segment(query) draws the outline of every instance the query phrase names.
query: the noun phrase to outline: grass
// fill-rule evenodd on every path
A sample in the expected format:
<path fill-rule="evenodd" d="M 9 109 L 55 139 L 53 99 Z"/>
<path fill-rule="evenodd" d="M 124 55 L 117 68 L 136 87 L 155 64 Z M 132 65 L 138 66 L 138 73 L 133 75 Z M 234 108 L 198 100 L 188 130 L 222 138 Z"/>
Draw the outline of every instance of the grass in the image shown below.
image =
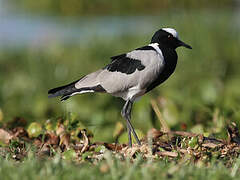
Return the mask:
<path fill-rule="evenodd" d="M 238 77 L 240 76 L 239 51 L 240 38 L 239 27 L 234 26 L 234 14 L 228 10 L 214 11 L 192 11 L 167 14 L 163 14 L 153 19 L 153 31 L 160 27 L 169 26 L 175 27 L 178 31 L 181 39 L 193 47 L 193 51 L 178 48 L 179 61 L 176 71 L 168 81 L 143 98 L 134 105 L 132 120 L 135 127 L 142 130 L 144 134 L 152 127 L 160 128 L 159 122 L 150 105 L 150 100 L 155 98 L 164 119 L 172 130 L 184 130 L 220 138 L 227 138 L 226 125 L 235 122 L 239 127 L 240 113 L 240 82 Z M 45 48 L 37 49 L 33 46 L 24 47 L 16 49 L 8 49 L 4 48 L 0 50 L 0 113 L 0 126 L 6 126 L 12 128 L 20 125 L 27 128 L 32 121 L 44 124 L 49 121 L 56 125 L 60 117 L 76 126 L 88 128 L 94 133 L 94 141 L 114 142 L 113 134 L 116 123 L 121 121 L 120 110 L 124 104 L 121 100 L 105 95 L 85 95 L 72 98 L 65 103 L 61 103 L 55 99 L 48 100 L 47 95 L 47 90 L 74 80 L 105 65 L 110 61 L 109 57 L 129 50 L 145 44 L 149 41 L 151 35 L 141 36 L 137 35 L 125 35 L 111 39 L 96 38 L 97 40 L 86 45 L 79 44 L 74 46 L 53 42 L 46 44 Z M 120 160 L 109 153 L 104 154 L 104 159 L 98 162 L 88 162 L 78 163 L 62 159 L 58 153 L 53 157 L 40 159 L 31 153 L 20 162 L 13 160 L 11 153 L 0 157 L 0 175 L 5 179 L 46 179 L 95 179 L 99 177 L 106 179 L 160 179 L 239 179 L 239 168 L 240 162 L 238 158 L 232 159 L 232 166 L 227 166 L 226 160 L 195 163 L 187 158 L 170 162 L 167 158 L 156 160 L 140 158 Z M 16 121 L 16 117 L 21 117 Z"/>
<path fill-rule="evenodd" d="M 43 160 L 39 160 L 33 157 L 29 157 L 24 160 L 24 162 L 19 163 L 6 159 L 0 159 L 1 164 L 0 169 L 1 176 L 5 179 L 9 179 L 13 180 L 21 178 L 24 179 L 46 179 L 52 180 L 59 179 L 96 179 L 101 177 L 103 179 L 126 179 L 124 180 L 133 179 L 179 179 L 177 180 L 184 179 L 211 179 L 215 180 L 225 179 L 223 180 L 232 179 L 239 179 L 239 174 L 236 170 L 240 167 L 240 161 L 238 160 L 234 163 L 233 167 L 228 169 L 221 163 L 209 162 L 207 166 L 203 164 L 193 164 L 188 162 L 187 158 L 179 164 L 174 163 L 176 162 L 158 161 L 144 160 L 140 157 L 137 157 L 132 163 L 129 160 L 123 161 L 113 158 L 109 152 L 104 154 L 106 160 L 100 162 L 95 165 L 85 162 L 80 164 L 76 164 L 60 159 L 60 156 L 56 156 L 52 159 Z"/>

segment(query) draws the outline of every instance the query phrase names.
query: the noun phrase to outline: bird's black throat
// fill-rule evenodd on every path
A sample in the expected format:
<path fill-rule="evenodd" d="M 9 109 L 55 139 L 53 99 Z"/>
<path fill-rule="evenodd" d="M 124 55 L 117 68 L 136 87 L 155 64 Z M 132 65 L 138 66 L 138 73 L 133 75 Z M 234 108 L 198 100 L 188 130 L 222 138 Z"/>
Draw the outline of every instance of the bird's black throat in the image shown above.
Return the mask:
<path fill-rule="evenodd" d="M 150 84 L 147 88 L 146 93 L 150 91 L 155 88 L 155 87 L 159 85 L 169 78 L 170 76 L 174 71 L 176 67 L 177 63 L 177 59 L 178 57 L 176 52 L 175 49 L 171 48 L 168 47 L 161 44 L 158 44 L 159 47 L 162 52 L 164 59 L 165 63 L 164 68 L 160 74 L 159 74 L 157 79 Z"/>

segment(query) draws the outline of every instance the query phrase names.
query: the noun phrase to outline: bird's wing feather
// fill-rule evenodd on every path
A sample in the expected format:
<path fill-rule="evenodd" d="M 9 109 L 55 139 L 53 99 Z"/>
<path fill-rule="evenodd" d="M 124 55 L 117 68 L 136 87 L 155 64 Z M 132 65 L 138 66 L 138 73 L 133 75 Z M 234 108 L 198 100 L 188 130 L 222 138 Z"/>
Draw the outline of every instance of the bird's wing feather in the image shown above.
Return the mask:
<path fill-rule="evenodd" d="M 102 71 L 97 77 L 98 81 L 102 86 L 109 93 L 114 93 L 124 91 L 130 88 L 136 87 L 143 88 L 157 77 L 159 72 L 162 70 L 164 64 L 163 60 L 157 53 L 153 47 L 145 46 L 146 47 L 139 48 L 135 50 L 128 53 L 117 56 L 112 57 L 112 62 L 106 66 Z"/>
<path fill-rule="evenodd" d="M 133 76 L 137 76 L 138 72 L 144 70 L 147 65 L 148 67 L 151 63 L 151 57 L 153 57 L 156 55 L 156 51 L 154 51 L 154 48 L 150 46 L 144 46 L 128 53 L 122 54 L 115 56 L 111 57 L 111 63 L 104 67 L 104 68 L 97 71 L 89 74 L 80 79 L 75 85 L 76 89 L 80 89 L 84 87 L 90 87 L 98 85 L 101 82 L 105 84 L 104 81 L 108 82 L 109 81 L 113 81 L 119 79 L 121 82 L 121 80 L 126 78 L 126 80 L 129 79 L 132 81 L 131 78 Z M 114 86 L 115 82 L 112 82 L 112 86 Z M 127 84 L 126 88 L 130 86 Z M 120 83 L 124 85 L 124 82 Z M 151 50 L 153 51 L 148 51 Z"/>
<path fill-rule="evenodd" d="M 119 72 L 127 74 L 131 74 L 135 72 L 137 70 L 141 71 L 142 70 L 146 67 L 143 65 L 142 64 L 140 60 L 127 57 L 127 54 L 119 56 L 113 60 L 112 61 L 111 63 L 107 65 L 104 69 L 106 69 L 111 72 Z"/>
<path fill-rule="evenodd" d="M 104 69 L 106 69 L 112 72 L 116 71 L 128 74 L 134 73 L 136 69 L 140 70 L 140 71 L 144 69 L 146 67 L 140 62 L 145 58 L 143 54 L 150 50 L 155 51 L 155 49 L 151 46 L 144 46 L 139 48 L 138 48 L 128 53 L 122 54 L 116 56 L 112 56 L 111 59 L 111 63 L 107 65 Z M 132 55 L 136 55 L 132 57 L 131 57 Z"/>

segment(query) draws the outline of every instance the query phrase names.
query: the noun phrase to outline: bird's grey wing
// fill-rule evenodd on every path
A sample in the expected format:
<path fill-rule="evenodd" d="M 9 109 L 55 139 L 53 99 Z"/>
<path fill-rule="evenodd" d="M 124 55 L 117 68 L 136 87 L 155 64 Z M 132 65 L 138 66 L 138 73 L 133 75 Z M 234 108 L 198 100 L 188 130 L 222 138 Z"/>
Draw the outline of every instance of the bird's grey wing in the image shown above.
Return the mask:
<path fill-rule="evenodd" d="M 104 67 L 104 68 L 97 71 L 89 74 L 80 79 L 75 85 L 76 89 L 81 89 L 84 87 L 91 87 L 99 85 L 103 86 L 103 85 L 108 88 L 107 92 L 109 93 L 117 91 L 122 91 L 120 90 L 125 89 L 134 84 L 135 84 L 131 77 L 136 76 L 136 73 L 143 70 L 145 67 L 141 62 L 141 60 L 130 58 L 128 56 L 129 52 L 128 54 L 123 54 L 110 58 L 112 59 L 111 63 Z M 125 82 L 121 82 L 119 81 L 125 80 Z M 131 82 L 126 82 L 126 81 L 130 81 Z M 120 82 L 117 84 L 115 83 Z"/>
<path fill-rule="evenodd" d="M 161 69 L 164 63 L 157 53 L 153 47 L 144 47 L 140 48 L 125 54 L 120 54 L 122 55 L 112 57 L 112 62 L 106 66 L 98 76 L 97 78 L 102 87 L 109 93 L 114 94 L 128 90 L 141 91 L 150 83 L 154 80 Z"/>
<path fill-rule="evenodd" d="M 121 73 L 126 74 L 131 74 L 135 72 L 137 68 L 140 71 L 146 67 L 142 65 L 140 60 L 134 59 L 127 57 L 127 54 L 122 54 L 120 55 L 119 55 L 111 57 L 111 63 L 104 67 L 104 68 L 97 71 L 89 74 L 85 76 L 78 81 L 76 82 L 75 87 L 79 89 L 79 88 L 95 86 L 99 84 L 105 80 L 112 79 L 121 78 Z"/>

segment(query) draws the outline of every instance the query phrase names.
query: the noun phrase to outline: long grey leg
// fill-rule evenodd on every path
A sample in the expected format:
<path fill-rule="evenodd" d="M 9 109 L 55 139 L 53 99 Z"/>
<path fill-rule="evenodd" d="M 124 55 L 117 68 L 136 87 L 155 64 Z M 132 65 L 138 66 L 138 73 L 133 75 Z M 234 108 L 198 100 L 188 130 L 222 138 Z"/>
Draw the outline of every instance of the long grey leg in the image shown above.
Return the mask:
<path fill-rule="evenodd" d="M 127 121 L 132 132 L 136 141 L 138 144 L 139 145 L 141 145 L 140 141 L 135 131 L 135 130 L 132 125 L 130 119 L 131 121 L 131 112 L 133 103 L 129 100 L 128 111 L 127 109 L 127 114 L 128 118 L 127 116 Z"/>
<path fill-rule="evenodd" d="M 128 107 L 128 102 L 126 102 L 123 107 L 122 112 L 121 110 L 121 114 L 125 120 L 126 120 L 127 124 L 128 135 L 129 147 L 132 147 L 132 143 L 131 132 L 131 126 L 130 128 L 127 118 L 127 114 L 126 116 Z"/>
<path fill-rule="evenodd" d="M 129 147 L 132 147 L 132 141 L 131 132 L 131 128 L 127 122 L 128 137 L 129 143 Z"/>
<path fill-rule="evenodd" d="M 132 147 L 131 131 L 133 133 L 134 137 L 138 144 L 139 145 L 141 145 L 140 141 L 130 121 L 131 119 L 131 112 L 133 103 L 129 100 L 127 100 L 127 101 L 123 107 L 122 111 L 121 112 L 121 113 L 123 117 L 126 121 L 127 122 L 128 134 L 129 142 L 129 146 Z"/>

